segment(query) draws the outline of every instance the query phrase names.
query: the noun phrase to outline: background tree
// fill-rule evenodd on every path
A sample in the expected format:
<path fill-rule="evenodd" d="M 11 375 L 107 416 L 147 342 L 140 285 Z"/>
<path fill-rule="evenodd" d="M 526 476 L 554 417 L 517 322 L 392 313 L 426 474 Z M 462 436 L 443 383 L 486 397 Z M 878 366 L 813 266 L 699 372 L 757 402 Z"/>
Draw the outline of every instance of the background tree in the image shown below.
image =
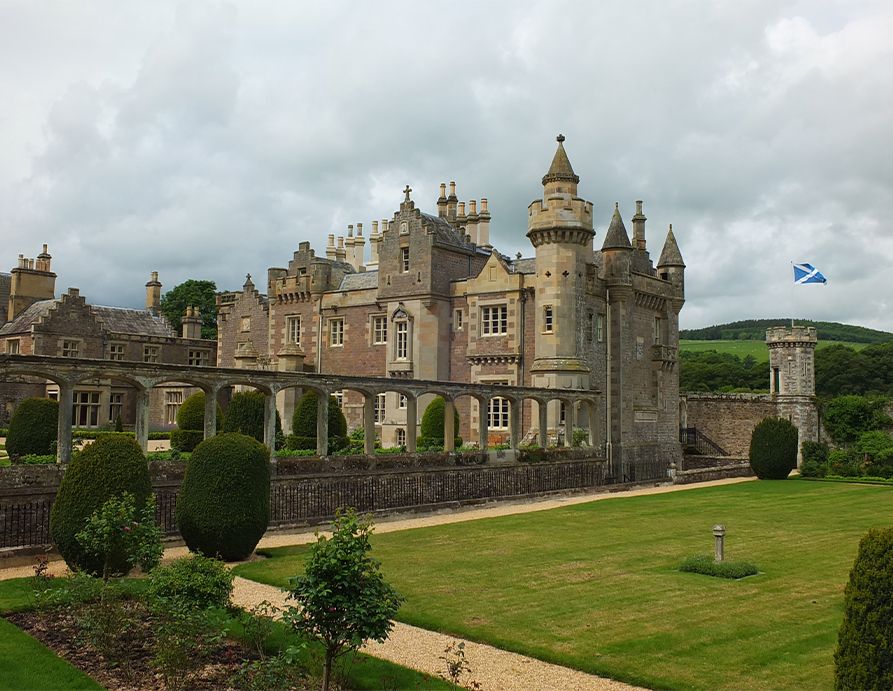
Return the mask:
<path fill-rule="evenodd" d="M 329 691 L 333 662 L 344 653 L 358 649 L 368 640 L 385 641 L 392 627 L 392 621 L 403 599 L 384 579 L 378 561 L 370 557 L 372 524 L 358 517 L 352 509 L 336 518 L 331 539 L 320 535 L 310 549 L 304 575 L 293 578 L 289 597 L 300 605 L 286 609 L 285 618 L 296 631 L 322 643 L 325 649 L 323 691 Z"/>
<path fill-rule="evenodd" d="M 160 309 L 177 333 L 181 333 L 181 319 L 187 307 L 192 306 L 199 308 L 202 321 L 201 337 L 207 339 L 215 339 L 217 334 L 216 303 L 216 286 L 215 281 L 189 279 L 177 285 L 161 297 Z"/>

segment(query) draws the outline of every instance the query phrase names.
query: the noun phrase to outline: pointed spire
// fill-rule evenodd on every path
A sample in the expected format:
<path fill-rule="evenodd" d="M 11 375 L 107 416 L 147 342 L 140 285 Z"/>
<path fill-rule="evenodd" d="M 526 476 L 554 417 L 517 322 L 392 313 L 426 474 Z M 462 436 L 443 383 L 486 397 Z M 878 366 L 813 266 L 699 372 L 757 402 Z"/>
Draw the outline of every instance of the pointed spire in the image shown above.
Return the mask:
<path fill-rule="evenodd" d="M 657 265 L 658 268 L 665 267 L 685 267 L 679 248 L 672 229 L 672 224 L 670 224 L 666 239 Z"/>
<path fill-rule="evenodd" d="M 602 248 L 603 251 L 607 249 L 631 249 L 632 247 L 619 210 L 619 204 L 615 201 L 615 207 L 611 221 L 608 228 Z"/>
<path fill-rule="evenodd" d="M 565 138 L 561 133 L 557 138 L 558 146 L 550 167 L 548 173 L 541 179 L 544 186 L 549 182 L 558 181 L 569 181 L 575 184 L 579 183 L 579 177 L 575 174 L 563 145 Z"/>

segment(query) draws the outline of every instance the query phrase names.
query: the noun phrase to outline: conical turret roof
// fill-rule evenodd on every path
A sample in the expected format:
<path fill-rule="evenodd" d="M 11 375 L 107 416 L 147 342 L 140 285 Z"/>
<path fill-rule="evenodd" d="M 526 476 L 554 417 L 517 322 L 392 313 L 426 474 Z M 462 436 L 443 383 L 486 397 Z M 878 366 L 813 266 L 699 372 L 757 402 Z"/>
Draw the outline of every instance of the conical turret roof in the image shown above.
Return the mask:
<path fill-rule="evenodd" d="M 632 247 L 619 210 L 619 204 L 615 203 L 615 209 L 603 243 L 602 250 L 611 249 L 631 249 Z"/>
<path fill-rule="evenodd" d="M 575 174 L 563 145 L 565 138 L 561 133 L 557 138 L 558 146 L 548 172 L 542 179 L 542 184 L 545 185 L 549 182 L 558 181 L 570 181 L 576 184 L 579 182 L 579 177 Z"/>
<path fill-rule="evenodd" d="M 667 236 L 658 262 L 656 267 L 685 267 L 681 254 L 672 229 L 672 224 L 670 224 Z"/>

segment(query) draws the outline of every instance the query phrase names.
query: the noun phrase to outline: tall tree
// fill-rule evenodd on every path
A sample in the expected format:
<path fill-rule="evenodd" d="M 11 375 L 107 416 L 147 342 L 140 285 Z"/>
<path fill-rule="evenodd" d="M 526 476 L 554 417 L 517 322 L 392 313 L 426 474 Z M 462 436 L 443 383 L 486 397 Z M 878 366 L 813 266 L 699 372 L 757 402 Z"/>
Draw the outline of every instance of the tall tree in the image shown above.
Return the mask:
<path fill-rule="evenodd" d="M 199 308 L 202 321 L 201 337 L 207 339 L 216 339 L 217 332 L 216 305 L 216 286 L 215 281 L 189 279 L 177 285 L 161 297 L 160 308 L 162 312 L 177 332 L 181 333 L 181 319 L 187 307 L 192 306 Z"/>

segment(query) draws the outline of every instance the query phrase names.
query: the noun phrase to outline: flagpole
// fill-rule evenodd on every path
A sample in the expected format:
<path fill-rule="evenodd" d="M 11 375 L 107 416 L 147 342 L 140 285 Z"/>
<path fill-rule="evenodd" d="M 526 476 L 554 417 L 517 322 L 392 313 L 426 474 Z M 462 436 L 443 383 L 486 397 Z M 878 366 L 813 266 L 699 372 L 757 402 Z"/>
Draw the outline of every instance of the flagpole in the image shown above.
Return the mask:
<path fill-rule="evenodd" d="M 794 316 L 793 316 L 795 297 L 795 292 L 794 290 L 795 286 L 795 282 L 791 281 L 790 285 L 791 299 L 791 307 L 792 311 L 791 322 L 791 327 L 793 331 L 794 325 Z M 790 278 L 794 271 L 794 265 L 793 261 L 790 261 L 792 274 L 790 274 L 789 277 Z"/>

